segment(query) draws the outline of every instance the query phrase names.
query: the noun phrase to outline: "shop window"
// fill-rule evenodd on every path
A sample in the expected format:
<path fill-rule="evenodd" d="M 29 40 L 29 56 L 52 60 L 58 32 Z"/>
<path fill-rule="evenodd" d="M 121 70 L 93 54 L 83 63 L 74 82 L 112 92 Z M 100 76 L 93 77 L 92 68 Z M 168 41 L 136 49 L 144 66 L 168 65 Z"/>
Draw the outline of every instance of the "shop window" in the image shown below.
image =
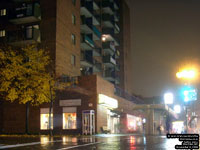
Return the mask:
<path fill-rule="evenodd" d="M 45 130 L 50 129 L 49 126 L 49 108 L 41 108 L 40 111 L 40 128 L 41 130 Z M 53 113 L 51 113 L 51 129 L 53 129 Z"/>
<path fill-rule="evenodd" d="M 74 24 L 76 24 L 76 17 L 73 13 L 72 16 L 72 24 L 76 25 Z"/>
<path fill-rule="evenodd" d="M 5 30 L 0 30 L 0 37 L 5 37 Z"/>
<path fill-rule="evenodd" d="M 76 129 L 77 127 L 77 118 L 76 107 L 64 107 L 63 110 L 63 129 Z"/>
<path fill-rule="evenodd" d="M 0 12 L 0 16 L 5 16 L 6 14 L 6 9 L 1 9 Z"/>

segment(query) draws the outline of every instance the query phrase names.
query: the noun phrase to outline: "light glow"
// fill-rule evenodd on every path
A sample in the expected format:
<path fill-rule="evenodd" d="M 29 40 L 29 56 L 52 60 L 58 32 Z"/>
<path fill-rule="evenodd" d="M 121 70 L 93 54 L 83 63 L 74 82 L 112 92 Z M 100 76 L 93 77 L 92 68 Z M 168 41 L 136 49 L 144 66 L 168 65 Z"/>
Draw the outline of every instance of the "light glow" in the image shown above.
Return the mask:
<path fill-rule="evenodd" d="M 107 96 L 103 94 L 99 94 L 99 104 L 104 105 L 104 106 L 109 108 L 114 109 L 118 108 L 118 101 L 115 99 Z"/>
<path fill-rule="evenodd" d="M 178 78 L 189 79 L 195 79 L 197 75 L 197 71 L 196 70 L 192 68 L 193 69 L 185 69 L 181 71 L 176 73 L 176 77 Z"/>
<path fill-rule="evenodd" d="M 180 113 L 181 112 L 181 108 L 180 105 L 175 105 L 174 108 L 175 113 Z"/>
<path fill-rule="evenodd" d="M 173 104 L 173 100 L 174 98 L 172 93 L 165 93 L 164 96 L 164 100 L 165 104 Z"/>

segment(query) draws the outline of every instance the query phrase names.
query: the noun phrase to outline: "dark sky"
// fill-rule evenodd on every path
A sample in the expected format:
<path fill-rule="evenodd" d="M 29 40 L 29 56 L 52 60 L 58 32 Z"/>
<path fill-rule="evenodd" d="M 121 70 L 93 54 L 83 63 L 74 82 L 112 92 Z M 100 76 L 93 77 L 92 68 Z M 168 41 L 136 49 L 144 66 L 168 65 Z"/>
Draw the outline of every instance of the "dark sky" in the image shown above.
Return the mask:
<path fill-rule="evenodd" d="M 175 75 L 179 68 L 187 64 L 193 64 L 197 65 L 200 64 L 200 0 L 130 0 L 131 12 L 132 41 L 132 50 L 133 72 L 133 90 L 135 94 L 140 95 L 147 97 L 152 96 L 161 96 L 167 90 L 171 90 L 175 89 L 179 87 L 181 83 L 176 79 Z"/>

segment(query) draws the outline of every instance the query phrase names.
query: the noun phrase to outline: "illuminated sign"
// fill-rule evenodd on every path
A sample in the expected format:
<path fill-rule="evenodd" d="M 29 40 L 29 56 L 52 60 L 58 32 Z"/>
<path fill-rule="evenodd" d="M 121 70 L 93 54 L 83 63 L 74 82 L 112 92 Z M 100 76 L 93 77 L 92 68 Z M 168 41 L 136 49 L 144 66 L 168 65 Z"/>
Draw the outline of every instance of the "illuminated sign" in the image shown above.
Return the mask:
<path fill-rule="evenodd" d="M 107 96 L 103 94 L 99 94 L 99 104 L 104 105 L 106 107 L 113 109 L 118 108 L 118 101 L 115 99 Z"/>

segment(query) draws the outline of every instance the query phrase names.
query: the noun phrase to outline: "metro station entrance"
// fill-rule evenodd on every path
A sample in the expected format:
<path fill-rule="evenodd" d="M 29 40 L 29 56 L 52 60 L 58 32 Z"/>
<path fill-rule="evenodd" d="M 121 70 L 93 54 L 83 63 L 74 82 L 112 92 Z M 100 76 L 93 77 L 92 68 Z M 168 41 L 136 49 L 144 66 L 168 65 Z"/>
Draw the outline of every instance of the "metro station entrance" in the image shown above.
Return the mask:
<path fill-rule="evenodd" d="M 82 134 L 85 135 L 90 135 L 95 134 L 95 111 L 93 110 L 86 110 L 82 111 Z"/>

